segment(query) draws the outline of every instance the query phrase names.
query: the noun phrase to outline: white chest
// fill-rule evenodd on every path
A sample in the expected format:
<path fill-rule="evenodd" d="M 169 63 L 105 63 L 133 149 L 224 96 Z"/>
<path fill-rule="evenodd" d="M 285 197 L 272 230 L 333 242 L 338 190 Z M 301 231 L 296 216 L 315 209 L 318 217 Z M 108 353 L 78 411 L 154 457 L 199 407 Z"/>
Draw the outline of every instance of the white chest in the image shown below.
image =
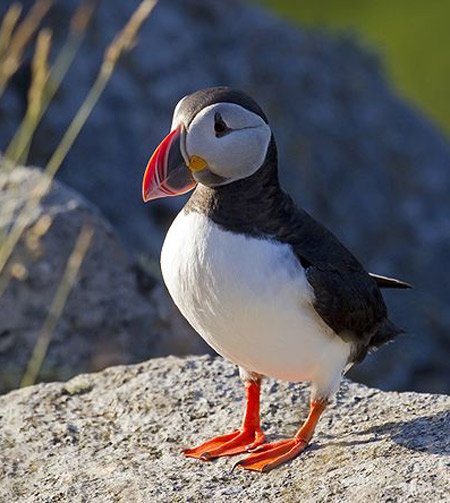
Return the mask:
<path fill-rule="evenodd" d="M 320 380 L 326 366 L 333 372 L 341 371 L 347 361 L 349 347 L 325 325 L 312 307 L 313 293 L 302 268 L 294 256 L 289 246 L 266 240 L 256 239 L 225 231 L 201 214 L 181 212 L 174 221 L 167 235 L 162 249 L 161 262 L 163 277 L 171 296 L 182 313 L 198 333 L 221 355 L 248 370 L 286 380 Z"/>

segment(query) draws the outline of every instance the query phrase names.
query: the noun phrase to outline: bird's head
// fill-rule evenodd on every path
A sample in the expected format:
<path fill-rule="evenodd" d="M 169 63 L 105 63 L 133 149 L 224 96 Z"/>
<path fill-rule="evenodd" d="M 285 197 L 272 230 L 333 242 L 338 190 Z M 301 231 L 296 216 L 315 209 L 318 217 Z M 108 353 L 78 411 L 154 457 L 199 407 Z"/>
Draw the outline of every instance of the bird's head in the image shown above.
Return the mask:
<path fill-rule="evenodd" d="M 266 157 L 272 134 L 266 117 L 258 105 L 247 94 L 225 87 L 214 87 L 198 91 L 181 99 L 174 110 L 171 131 L 155 150 L 148 163 L 144 176 L 142 189 L 144 201 L 186 193 L 195 187 L 197 183 L 210 187 L 219 187 L 250 176 L 262 166 Z"/>

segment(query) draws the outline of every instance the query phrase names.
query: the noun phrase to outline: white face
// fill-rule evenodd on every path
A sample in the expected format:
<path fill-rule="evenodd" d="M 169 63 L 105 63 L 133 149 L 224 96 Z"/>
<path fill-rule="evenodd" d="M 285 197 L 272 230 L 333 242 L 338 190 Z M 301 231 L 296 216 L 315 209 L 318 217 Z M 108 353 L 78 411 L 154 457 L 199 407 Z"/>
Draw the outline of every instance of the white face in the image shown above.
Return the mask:
<path fill-rule="evenodd" d="M 187 163 L 193 156 L 201 157 L 207 164 L 206 170 L 192 173 L 197 182 L 212 186 L 226 184 L 250 176 L 260 168 L 264 161 L 271 138 L 271 131 L 269 127 L 260 116 L 236 104 L 228 103 L 218 103 L 209 106 L 200 111 L 190 124 L 186 132 L 184 149 Z M 175 109 L 172 127 L 177 127 L 179 120 L 177 116 L 181 101 Z M 222 178 L 212 178 L 208 175 L 207 171 Z"/>

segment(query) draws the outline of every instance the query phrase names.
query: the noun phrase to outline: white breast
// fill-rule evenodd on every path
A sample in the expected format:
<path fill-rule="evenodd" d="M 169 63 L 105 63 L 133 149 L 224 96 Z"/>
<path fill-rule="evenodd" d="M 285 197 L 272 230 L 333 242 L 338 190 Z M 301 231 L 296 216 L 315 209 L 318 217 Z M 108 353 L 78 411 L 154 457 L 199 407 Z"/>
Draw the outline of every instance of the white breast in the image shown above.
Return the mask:
<path fill-rule="evenodd" d="M 252 238 L 223 230 L 204 215 L 192 212 L 187 214 L 181 212 L 174 221 L 166 237 L 162 250 L 161 263 L 164 280 L 175 303 L 193 327 L 218 353 L 247 370 L 288 381 L 311 380 L 322 390 L 332 392 L 339 382 L 341 373 L 348 359 L 350 348 L 319 317 L 312 306 L 313 292 L 298 261 L 289 246 L 271 241 Z"/>

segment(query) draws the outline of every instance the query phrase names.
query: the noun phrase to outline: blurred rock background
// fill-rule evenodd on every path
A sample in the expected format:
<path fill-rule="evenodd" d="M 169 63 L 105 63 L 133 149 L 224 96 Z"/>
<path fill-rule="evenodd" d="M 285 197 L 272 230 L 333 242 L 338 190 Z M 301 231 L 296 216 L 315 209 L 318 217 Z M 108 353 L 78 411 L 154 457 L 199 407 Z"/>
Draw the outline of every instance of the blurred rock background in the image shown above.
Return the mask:
<path fill-rule="evenodd" d="M 141 361 L 147 357 L 175 353 L 200 353 L 200 338 L 187 336 L 191 329 L 168 300 L 157 281 L 137 270 L 136 266 L 125 252 L 115 232 L 95 207 L 75 191 L 55 181 L 48 195 L 35 210 L 33 218 L 11 259 L 12 281 L 0 300 L 0 391 L 17 387 L 29 359 L 31 350 L 44 322 L 67 261 L 83 225 L 90 225 L 94 231 L 93 239 L 79 275 L 78 281 L 72 291 L 53 335 L 51 345 L 40 373 L 40 379 L 48 381 L 65 380 L 76 374 L 117 364 Z M 16 168 L 7 175 L 0 172 L 0 207 L 14 205 L 11 220 L 15 218 L 27 200 L 31 191 L 43 176 L 38 169 Z M 50 227 L 43 233 L 42 227 Z"/>
<path fill-rule="evenodd" d="M 147 159 L 170 126 L 172 109 L 182 96 L 201 87 L 223 84 L 239 87 L 253 96 L 267 112 L 279 146 L 281 180 L 298 202 L 337 234 L 372 272 L 400 277 L 414 284 L 414 291 L 386 293 L 393 319 L 408 333 L 370 357 L 350 374 L 356 380 L 387 389 L 449 392 L 450 386 L 449 348 L 450 344 L 450 280 L 446 271 L 450 253 L 450 149 L 447 139 L 422 113 L 408 105 L 388 83 L 375 47 L 363 47 L 354 35 L 294 26 L 257 7 L 233 0 L 161 0 L 143 27 L 134 50 L 121 62 L 109 85 L 61 169 L 59 179 L 77 192 L 57 183 L 40 210 L 57 214 L 56 224 L 49 229 L 40 258 L 27 258 L 29 274 L 12 282 L 0 303 L 0 359 L 1 371 L 0 391 L 15 386 L 57 282 L 57 277 L 72 245 L 70 232 L 85 218 L 93 219 L 100 230 L 81 272 L 81 278 L 59 323 L 40 378 L 61 380 L 81 370 L 95 370 L 111 363 L 138 361 L 159 354 L 201 352 L 208 350 L 175 311 L 160 284 L 158 257 L 163 237 L 174 215 L 183 206 L 183 199 L 170 199 L 144 206 L 140 197 L 140 182 Z M 44 166 L 92 82 L 105 48 L 139 3 L 111 1 L 100 2 L 80 52 L 35 136 L 29 156 L 31 165 Z M 24 114 L 31 67 L 27 59 L 0 99 L 0 149 L 8 143 Z M 77 0 L 56 1 L 44 23 L 53 30 L 55 52 L 61 47 Z M 21 171 L 18 202 L 26 200 L 27 186 L 39 173 Z M 7 198 L 11 180 L 2 185 L 2 198 Z M 8 1 L 0 6 L 0 15 L 8 8 Z"/>

